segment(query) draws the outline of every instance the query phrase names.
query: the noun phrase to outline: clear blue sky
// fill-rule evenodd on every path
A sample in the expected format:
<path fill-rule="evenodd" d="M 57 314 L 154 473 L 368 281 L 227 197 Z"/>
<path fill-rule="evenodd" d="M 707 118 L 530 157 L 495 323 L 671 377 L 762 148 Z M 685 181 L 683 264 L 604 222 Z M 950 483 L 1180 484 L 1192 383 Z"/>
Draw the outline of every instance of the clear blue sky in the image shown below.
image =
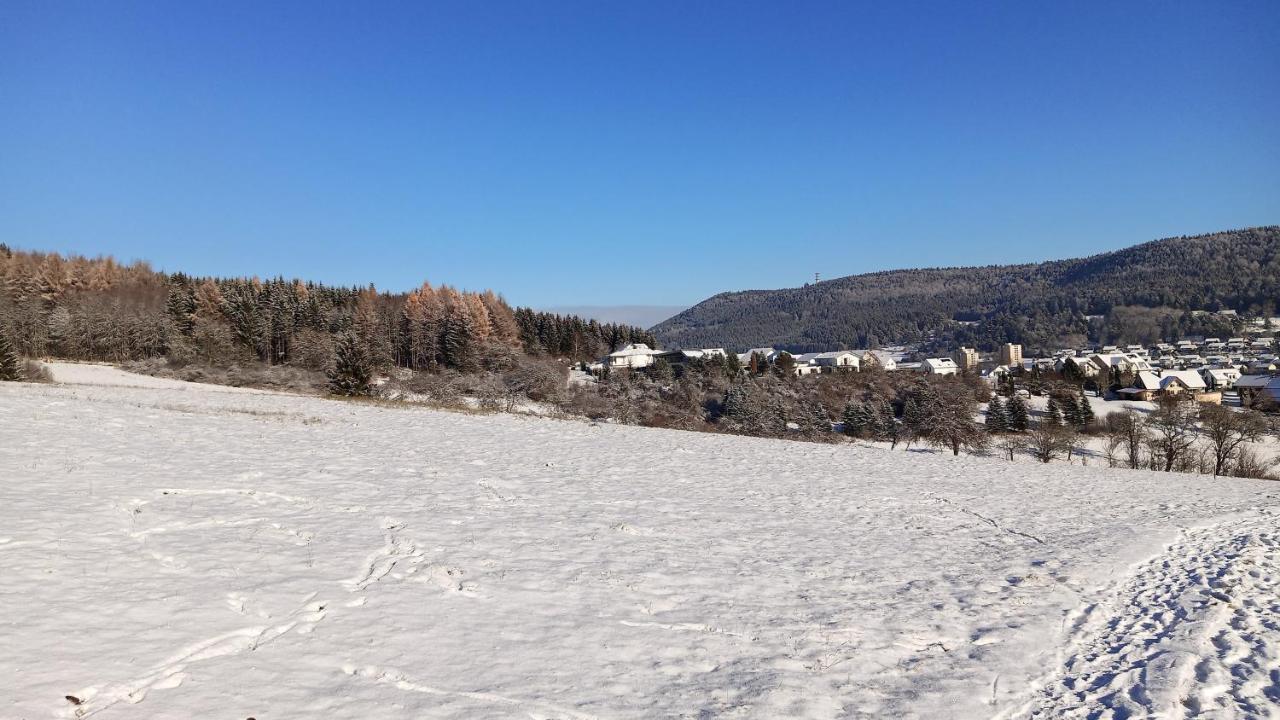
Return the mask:
<path fill-rule="evenodd" d="M 1082 255 L 1163 237 L 1280 221 L 1280 2 L 587 2 L 311 3 L 6 1 L 0 4 L 0 241 L 21 247 L 147 259 L 159 268 L 205 274 L 276 274 L 398 290 L 427 279 L 472 288 L 492 287 L 521 305 L 690 303 L 722 290 L 799 285 L 818 271 L 826 278 L 893 267 L 992 263 Z"/>

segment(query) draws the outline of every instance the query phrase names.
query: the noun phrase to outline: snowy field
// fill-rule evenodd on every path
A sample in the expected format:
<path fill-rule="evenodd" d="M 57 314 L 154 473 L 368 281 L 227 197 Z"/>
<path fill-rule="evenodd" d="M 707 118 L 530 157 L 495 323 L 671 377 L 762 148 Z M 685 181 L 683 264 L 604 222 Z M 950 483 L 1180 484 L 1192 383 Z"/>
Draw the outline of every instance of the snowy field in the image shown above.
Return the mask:
<path fill-rule="evenodd" d="M 1054 465 L 623 427 L 505 415 L 485 416 L 343 402 L 140 378 L 102 367 L 56 365 L 57 386 L 0 383 L 0 718 L 667 718 L 991 718 L 1280 717 L 1280 484 Z"/>

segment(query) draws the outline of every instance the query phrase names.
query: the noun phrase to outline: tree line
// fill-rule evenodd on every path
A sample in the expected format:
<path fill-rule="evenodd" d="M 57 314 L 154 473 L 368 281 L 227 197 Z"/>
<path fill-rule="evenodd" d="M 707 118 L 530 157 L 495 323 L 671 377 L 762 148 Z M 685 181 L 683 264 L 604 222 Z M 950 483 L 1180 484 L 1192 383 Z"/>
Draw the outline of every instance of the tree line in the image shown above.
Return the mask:
<path fill-rule="evenodd" d="M 56 253 L 19 251 L 0 244 L 0 331 L 17 355 L 117 362 L 162 357 L 178 363 L 199 363 L 215 367 L 248 362 L 332 371 L 343 347 L 347 347 L 347 361 L 365 365 L 370 373 L 397 367 L 425 371 L 475 372 L 518 353 L 577 361 L 592 360 L 629 342 L 654 342 L 652 335 L 639 328 L 513 307 L 491 290 L 472 292 L 427 284 L 408 293 L 384 293 L 373 288 L 338 287 L 300 280 L 202 277 L 156 272 L 144 263 L 120 264 L 110 258 L 64 257 Z"/>

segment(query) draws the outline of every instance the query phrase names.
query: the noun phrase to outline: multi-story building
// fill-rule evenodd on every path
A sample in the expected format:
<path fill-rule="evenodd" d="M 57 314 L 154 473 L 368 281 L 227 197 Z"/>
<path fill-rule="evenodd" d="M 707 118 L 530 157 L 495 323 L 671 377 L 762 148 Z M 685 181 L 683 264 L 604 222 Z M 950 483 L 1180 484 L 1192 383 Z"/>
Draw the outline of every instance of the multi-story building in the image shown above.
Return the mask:
<path fill-rule="evenodd" d="M 1022 347 L 1020 344 L 1006 343 L 1000 349 L 999 360 L 1000 364 L 1012 367 L 1020 366 L 1023 360 L 1022 351 Z"/>
<path fill-rule="evenodd" d="M 977 369 L 979 361 L 978 352 L 975 348 L 960 347 L 953 356 L 956 363 L 962 372 L 970 372 Z"/>

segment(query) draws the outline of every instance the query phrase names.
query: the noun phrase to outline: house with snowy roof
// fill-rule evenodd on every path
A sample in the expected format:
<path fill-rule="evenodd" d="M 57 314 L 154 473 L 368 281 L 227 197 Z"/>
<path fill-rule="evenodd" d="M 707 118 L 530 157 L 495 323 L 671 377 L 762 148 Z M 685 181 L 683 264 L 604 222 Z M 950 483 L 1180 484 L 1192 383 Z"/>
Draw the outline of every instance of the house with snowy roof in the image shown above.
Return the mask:
<path fill-rule="evenodd" d="M 942 376 L 959 374 L 960 369 L 956 362 L 951 358 L 929 358 L 922 361 L 920 365 L 920 371 L 926 374 Z"/>
<path fill-rule="evenodd" d="M 1122 389 L 1117 392 L 1120 396 L 1132 399 L 1150 401 L 1165 396 L 1180 395 L 1189 392 L 1197 401 L 1204 402 L 1217 403 L 1221 401 L 1221 393 L 1210 390 L 1199 373 L 1191 370 L 1169 370 L 1161 372 L 1145 371 L 1139 372 L 1132 387 Z"/>
<path fill-rule="evenodd" d="M 650 366 L 662 352 L 651 348 L 646 343 L 632 343 L 608 355 L 605 360 L 605 364 L 611 369 L 637 369 Z"/>
<path fill-rule="evenodd" d="M 1205 383 L 1206 387 L 1211 390 L 1227 390 L 1232 389 L 1240 378 L 1241 374 L 1239 370 L 1234 368 L 1205 368 L 1200 370 L 1200 374 Z"/>
<path fill-rule="evenodd" d="M 1280 405 L 1280 375 L 1268 374 L 1259 374 L 1257 375 L 1244 375 L 1236 381 L 1235 387 L 1240 396 L 1243 405 L 1256 407 L 1263 405 Z"/>

